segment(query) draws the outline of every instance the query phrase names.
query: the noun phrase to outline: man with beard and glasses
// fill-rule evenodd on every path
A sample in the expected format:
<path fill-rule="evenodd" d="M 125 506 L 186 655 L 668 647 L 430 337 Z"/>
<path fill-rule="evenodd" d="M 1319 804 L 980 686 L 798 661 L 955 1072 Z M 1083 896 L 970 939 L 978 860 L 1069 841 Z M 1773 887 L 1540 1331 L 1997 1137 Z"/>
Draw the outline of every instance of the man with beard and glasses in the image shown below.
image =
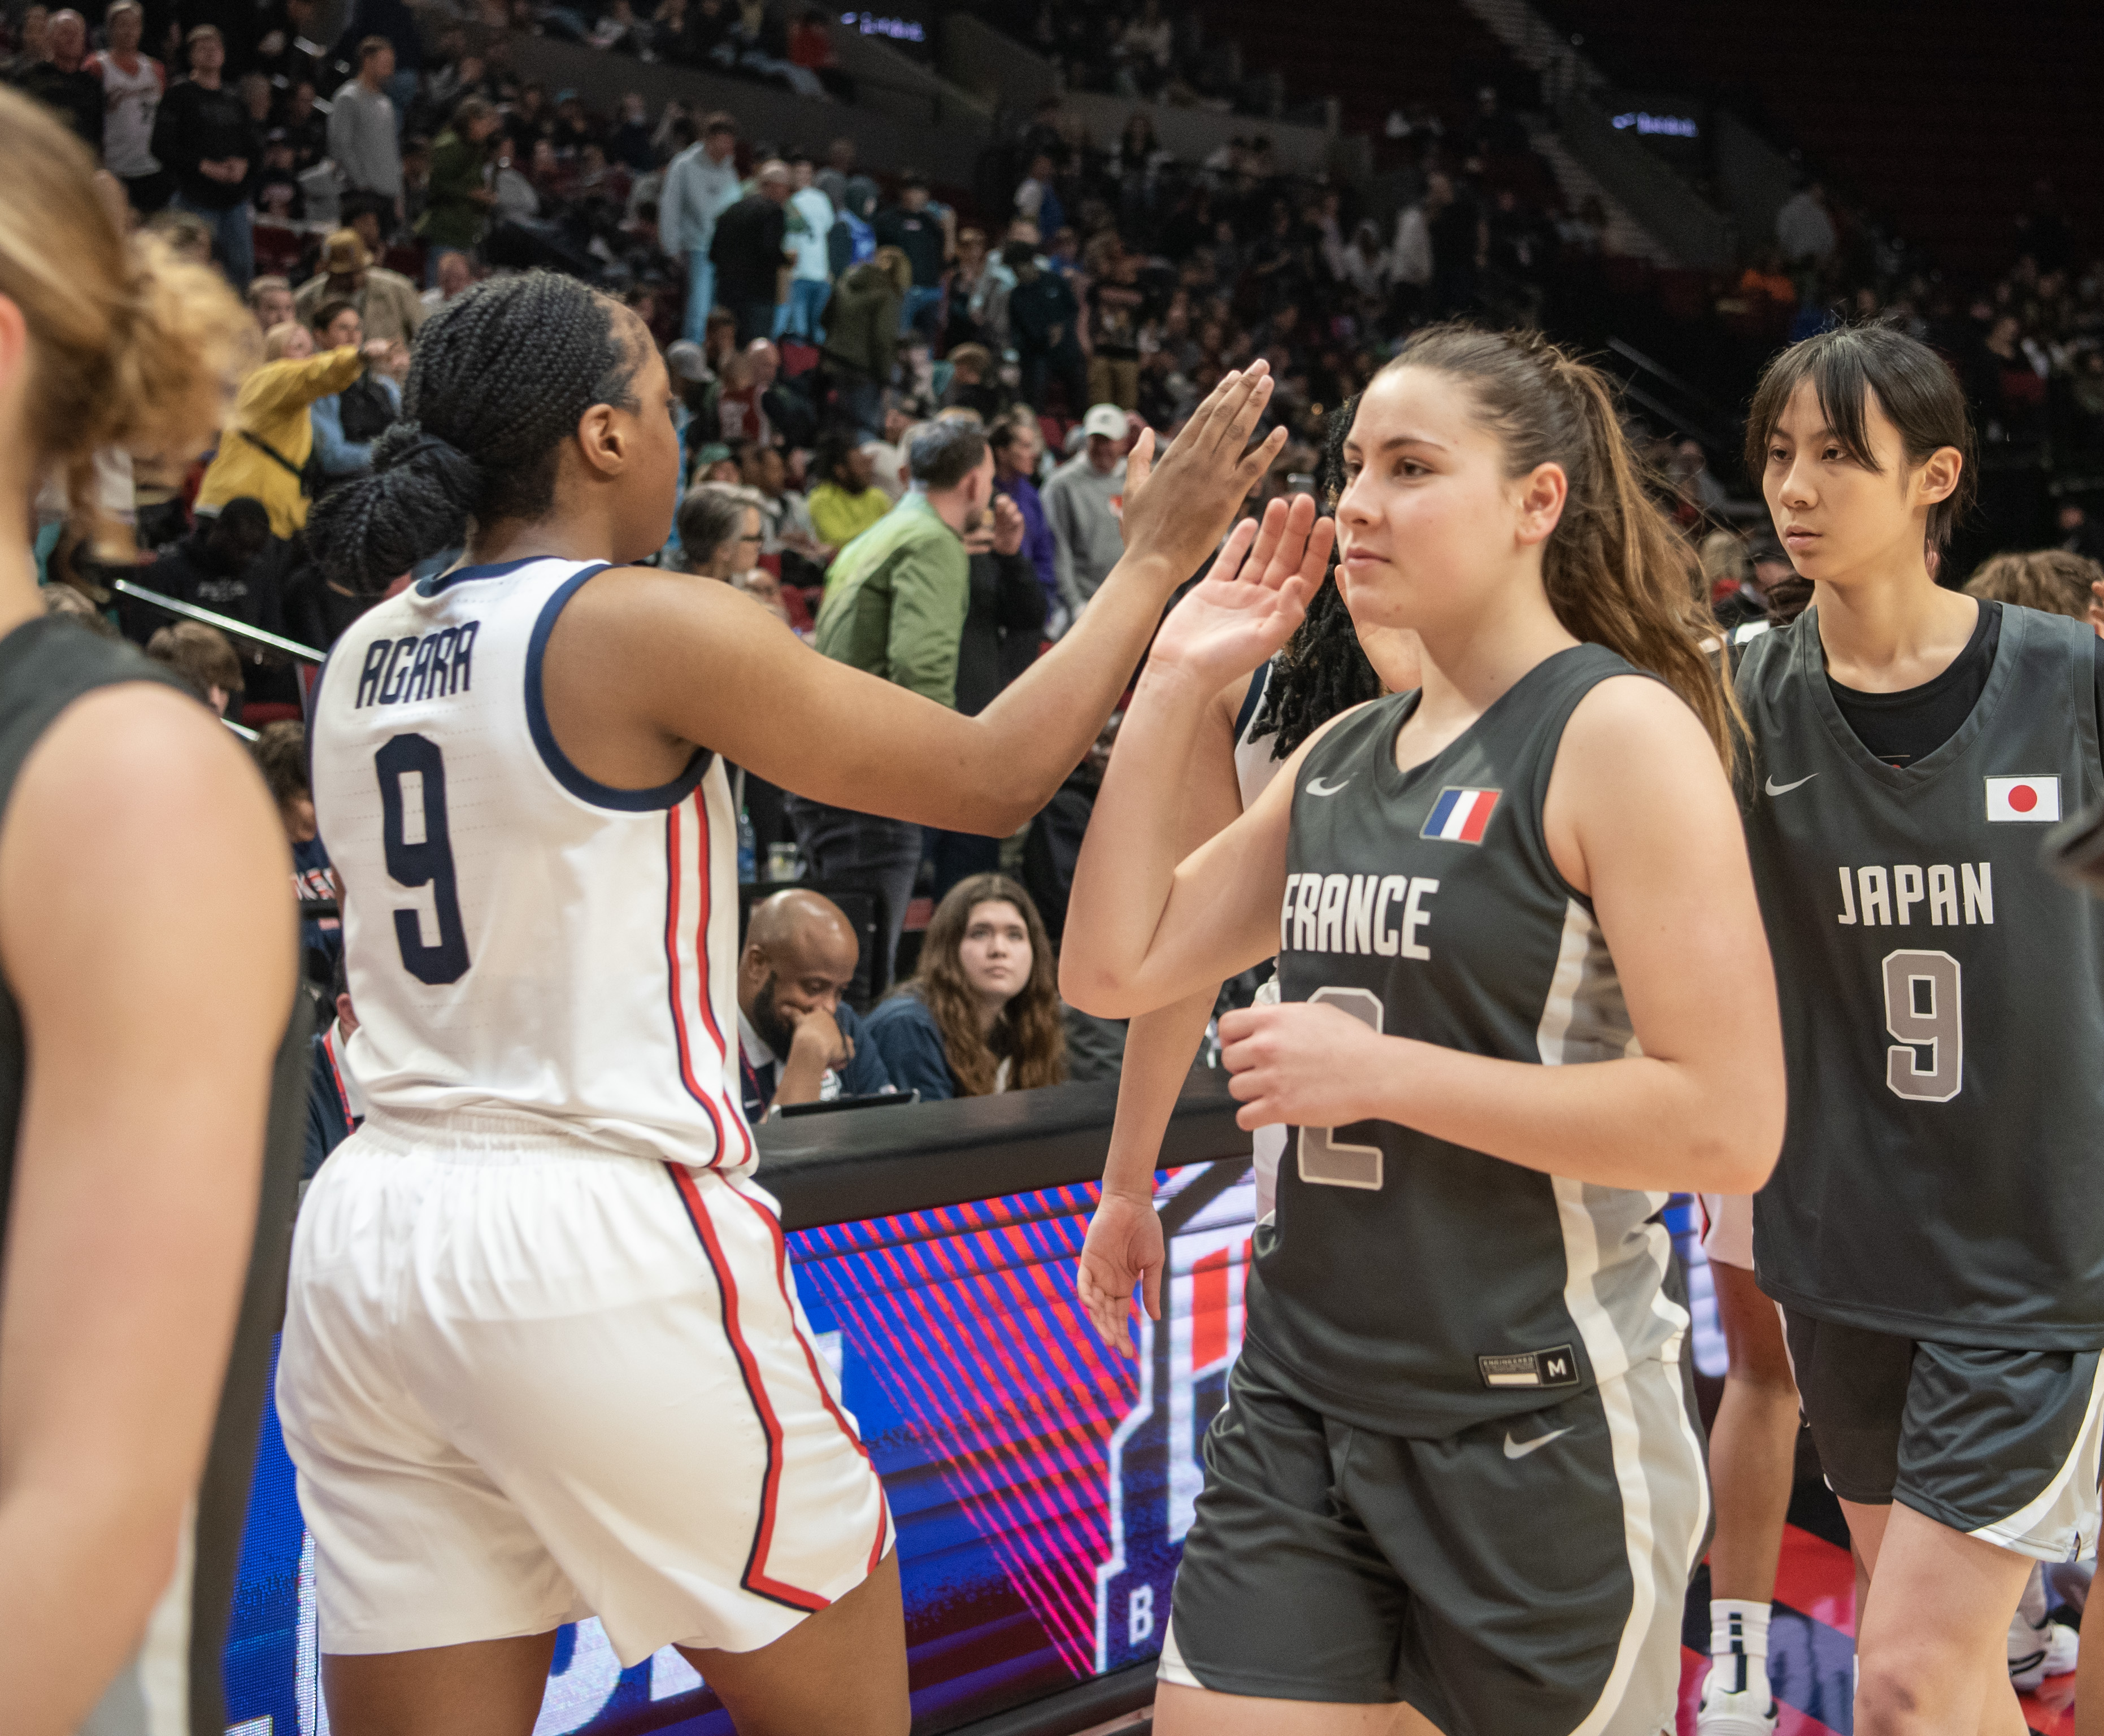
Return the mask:
<path fill-rule="evenodd" d="M 792 890 L 778 892 L 753 908 L 738 970 L 738 993 L 743 1100 L 747 1119 L 756 1124 L 772 1107 L 889 1092 L 893 1088 L 883 1061 L 852 1008 L 840 999 L 856 973 L 859 946 L 854 929 L 838 907 L 815 892 Z"/>

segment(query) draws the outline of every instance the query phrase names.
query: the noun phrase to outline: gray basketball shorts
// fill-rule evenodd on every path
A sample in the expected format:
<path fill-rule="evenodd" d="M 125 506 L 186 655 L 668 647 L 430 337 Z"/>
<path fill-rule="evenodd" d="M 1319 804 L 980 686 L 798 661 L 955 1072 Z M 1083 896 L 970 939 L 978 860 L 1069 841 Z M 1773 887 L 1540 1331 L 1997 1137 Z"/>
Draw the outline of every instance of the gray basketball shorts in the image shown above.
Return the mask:
<path fill-rule="evenodd" d="M 1707 1540 L 1709 1509 L 1705 1453 L 1677 1361 L 1644 1360 L 1628 1373 L 1554 1405 L 1433 1440 L 1380 1434 L 1335 1422 L 1280 1391 L 1246 1346 L 1203 1445 L 1206 1478 L 1177 1577 L 1160 1671 L 1162 1680 L 1237 1695 L 1347 1704 L 1410 1703 L 1451 1736 L 1647 1736 L 1674 1729 L 1685 1588 Z"/>
<path fill-rule="evenodd" d="M 1898 1502 L 1950 1528 L 2043 1561 L 2074 1560 L 2095 1553 L 2099 1522 L 2100 1449 L 2104 1449 L 2104 1370 L 2098 1353 L 2007 1350 L 1921 1341 L 1785 1311 L 1786 1336 L 1803 1409 L 1830 1486 L 1841 1499 L 1872 1507 Z"/>

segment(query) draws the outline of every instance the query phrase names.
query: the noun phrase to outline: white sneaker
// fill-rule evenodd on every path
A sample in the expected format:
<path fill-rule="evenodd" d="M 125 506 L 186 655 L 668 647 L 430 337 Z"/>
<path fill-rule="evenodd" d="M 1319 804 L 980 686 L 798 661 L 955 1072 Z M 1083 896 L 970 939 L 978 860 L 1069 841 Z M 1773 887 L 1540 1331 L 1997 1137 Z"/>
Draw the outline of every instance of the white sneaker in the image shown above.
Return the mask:
<path fill-rule="evenodd" d="M 1777 1726 L 1778 1708 L 1771 1694 L 1764 1690 L 1727 1691 L 1718 1680 L 1718 1671 L 1714 1669 L 1699 1703 L 1696 1727 L 1698 1736 L 1773 1736 Z"/>
<path fill-rule="evenodd" d="M 2079 1654 L 2079 1631 L 2049 1620 L 2035 1627 L 2020 1612 L 2012 1622 L 2008 1638 L 2008 1663 L 2012 1682 L 2020 1693 L 2035 1692 L 2047 1676 L 2069 1673 L 2075 1668 Z"/>

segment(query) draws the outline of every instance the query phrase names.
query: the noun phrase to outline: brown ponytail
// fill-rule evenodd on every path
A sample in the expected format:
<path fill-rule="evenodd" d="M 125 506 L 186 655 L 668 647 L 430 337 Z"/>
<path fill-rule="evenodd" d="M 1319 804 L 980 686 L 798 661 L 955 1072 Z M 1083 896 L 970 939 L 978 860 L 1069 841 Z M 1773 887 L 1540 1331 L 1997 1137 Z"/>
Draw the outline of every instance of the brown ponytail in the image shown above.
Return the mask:
<path fill-rule="evenodd" d="M 109 447 L 170 463 L 185 463 L 209 441 L 255 349 L 254 323 L 222 278 L 208 267 L 180 260 L 155 239 L 127 239 L 120 232 L 87 149 L 47 109 L 14 91 L 0 88 L 0 158 L 9 171 L 0 180 L 0 294 L 20 309 L 28 332 L 29 371 L 23 416 L 13 437 L 26 444 L 35 473 L 63 472 L 74 519 L 99 529 L 92 479 L 95 453 Z"/>
<path fill-rule="evenodd" d="M 1567 480 L 1567 505 L 1544 550 L 1544 587 L 1558 619 L 1576 638 L 1606 647 L 1664 680 L 1696 710 L 1728 772 L 1743 722 L 1733 691 L 1704 646 L 1718 637 L 1715 622 L 1699 600 L 1699 564 L 1693 551 L 1652 502 L 1645 467 L 1623 430 L 1612 388 L 1605 376 L 1535 332 L 1501 333 L 1447 323 L 1415 334 L 1388 367 L 1425 367 L 1465 381 L 1475 397 L 1482 422 L 1504 445 L 1509 475 L 1522 476 L 1545 462 L 1559 465 Z"/>

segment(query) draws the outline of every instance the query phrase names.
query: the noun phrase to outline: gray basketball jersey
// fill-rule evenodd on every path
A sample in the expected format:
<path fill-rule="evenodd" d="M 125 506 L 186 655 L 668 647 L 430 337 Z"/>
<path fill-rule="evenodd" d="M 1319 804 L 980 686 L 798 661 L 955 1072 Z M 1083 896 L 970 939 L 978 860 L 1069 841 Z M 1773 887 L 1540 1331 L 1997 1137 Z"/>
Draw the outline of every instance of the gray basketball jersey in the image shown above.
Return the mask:
<path fill-rule="evenodd" d="M 1814 610 L 1745 648 L 1736 683 L 1753 732 L 1756 759 L 1744 795 L 1749 845 L 1780 988 L 1790 1102 L 1781 1160 L 1755 1204 L 1754 1260 L 1762 1287 L 1793 1311 L 1886 1333 L 1982 1347 L 2075 1351 L 2104 1348 L 2104 906 L 2056 882 L 2041 861 L 2047 823 L 2096 803 L 2101 792 L 2094 639 L 2079 622 L 2006 605 L 1986 688 L 1961 728 L 1938 750 L 1902 769 L 1873 758 L 1840 714 L 1830 690 Z"/>
<path fill-rule="evenodd" d="M 1393 1434 L 1430 1438 L 1562 1401 L 1651 1357 L 1674 1358 L 1687 1315 L 1661 1289 L 1670 1256 L 1661 1194 L 1604 1187 L 1533 1170 L 1386 1122 L 1295 1129 L 1281 1168 L 1276 1225 L 1258 1228 L 1246 1336 L 1271 1381 L 1334 1419 Z M 1394 766 L 1393 741 L 1420 698 L 1414 692 L 1378 700 L 1344 719 L 1306 757 L 1294 795 L 1279 957 L 1282 999 L 1327 1002 L 1385 1032 L 1509 1061 L 1556 1066 L 1610 1059 L 1638 1052 L 1612 959 L 1589 906 L 1556 871 L 1542 831 L 1542 805 L 1567 719 L 1599 681 L 1635 671 L 1612 652 L 1585 644 L 1537 665 L 1442 754 L 1405 773 Z"/>

